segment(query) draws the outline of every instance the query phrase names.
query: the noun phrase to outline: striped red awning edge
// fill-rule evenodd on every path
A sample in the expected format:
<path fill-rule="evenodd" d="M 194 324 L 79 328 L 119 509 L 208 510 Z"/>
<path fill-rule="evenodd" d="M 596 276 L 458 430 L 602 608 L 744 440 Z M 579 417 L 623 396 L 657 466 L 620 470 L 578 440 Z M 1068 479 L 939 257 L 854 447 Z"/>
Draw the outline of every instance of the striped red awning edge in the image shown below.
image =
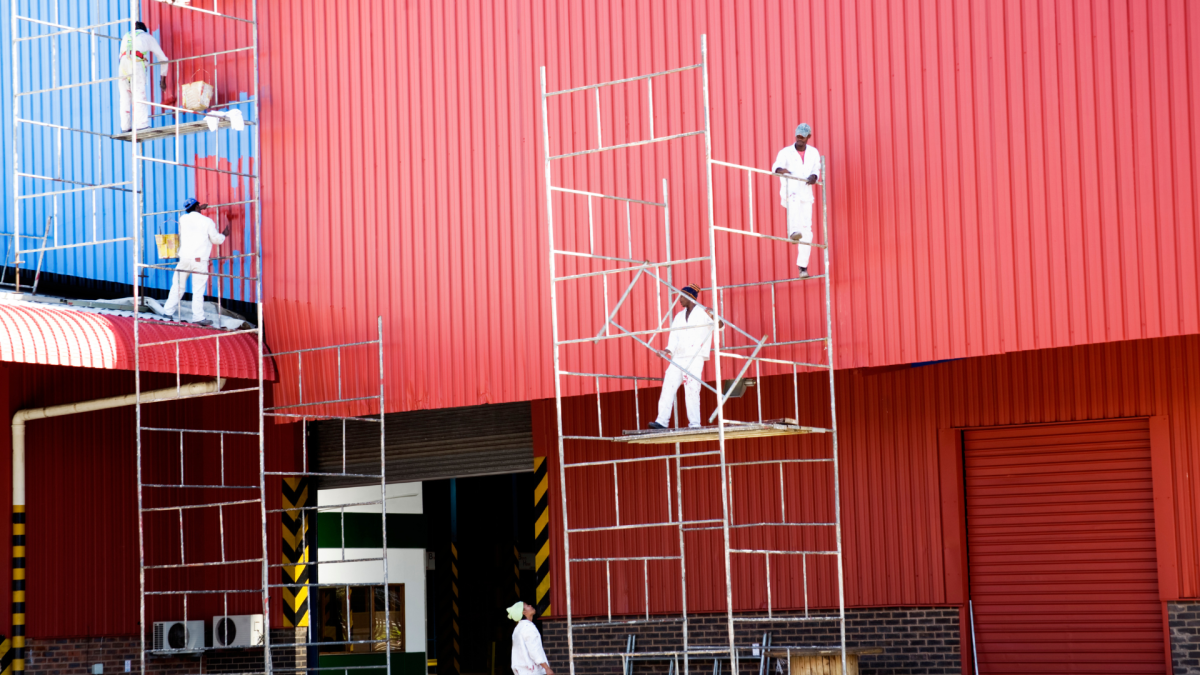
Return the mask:
<path fill-rule="evenodd" d="M 134 317 L 28 305 L 0 304 L 0 361 L 36 364 L 126 370 L 134 370 Z M 234 333 L 215 338 L 141 348 L 140 368 L 144 371 L 216 377 L 219 350 L 220 376 L 237 379 L 258 379 L 254 363 L 258 353 L 256 337 L 250 333 Z M 213 335 L 214 330 L 174 323 L 142 322 L 139 327 L 139 337 L 142 344 Z M 264 357 L 263 380 L 274 380 L 277 374 L 269 357 Z"/>

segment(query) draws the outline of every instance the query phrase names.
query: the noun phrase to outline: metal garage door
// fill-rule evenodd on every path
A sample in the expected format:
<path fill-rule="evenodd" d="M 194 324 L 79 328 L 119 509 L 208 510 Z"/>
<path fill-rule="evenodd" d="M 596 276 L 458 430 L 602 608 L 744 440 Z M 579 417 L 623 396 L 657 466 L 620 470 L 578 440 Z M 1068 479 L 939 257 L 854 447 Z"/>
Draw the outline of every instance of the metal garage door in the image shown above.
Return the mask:
<path fill-rule="evenodd" d="M 397 413 L 389 413 L 386 418 L 386 466 L 388 482 L 406 482 L 533 471 L 533 445 L 531 407 L 529 402 L 512 403 Z M 341 472 L 343 464 L 350 473 L 377 473 L 380 450 L 379 430 L 376 424 L 343 424 L 328 420 L 310 425 L 309 447 L 317 452 L 314 461 L 318 472 Z M 366 479 L 327 479 L 320 482 L 322 488 L 372 483 Z"/>
<path fill-rule="evenodd" d="M 970 431 L 964 433 L 969 572 L 980 673 L 1165 673 L 1166 667 L 1162 609 L 1158 594 L 1149 433 L 1146 419 Z"/>

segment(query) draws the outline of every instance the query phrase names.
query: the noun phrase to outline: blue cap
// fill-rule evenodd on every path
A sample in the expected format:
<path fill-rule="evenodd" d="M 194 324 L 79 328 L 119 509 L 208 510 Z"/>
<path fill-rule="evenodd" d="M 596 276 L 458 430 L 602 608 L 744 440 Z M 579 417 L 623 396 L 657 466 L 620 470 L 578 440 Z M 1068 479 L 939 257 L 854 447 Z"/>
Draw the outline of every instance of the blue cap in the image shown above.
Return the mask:
<path fill-rule="evenodd" d="M 190 197 L 184 202 L 183 206 L 183 210 L 186 212 L 190 211 L 192 208 L 199 205 L 199 201 L 194 197 Z"/>

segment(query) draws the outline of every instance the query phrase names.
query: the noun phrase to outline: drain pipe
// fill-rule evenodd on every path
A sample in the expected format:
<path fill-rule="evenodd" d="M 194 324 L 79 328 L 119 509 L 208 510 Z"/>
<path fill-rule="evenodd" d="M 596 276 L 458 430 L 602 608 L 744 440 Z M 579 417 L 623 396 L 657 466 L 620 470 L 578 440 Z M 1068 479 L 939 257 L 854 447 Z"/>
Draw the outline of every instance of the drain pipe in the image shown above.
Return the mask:
<path fill-rule="evenodd" d="M 26 618 L 25 605 L 26 571 L 25 517 L 26 503 L 25 478 L 25 427 L 27 421 L 135 405 L 138 401 L 137 393 L 62 405 L 19 410 L 12 417 L 12 496 L 13 526 L 12 551 L 12 629 L 11 644 L 14 651 L 12 670 L 14 674 L 25 671 L 25 632 Z M 226 382 L 224 378 L 141 393 L 141 403 L 169 400 L 220 391 Z"/>

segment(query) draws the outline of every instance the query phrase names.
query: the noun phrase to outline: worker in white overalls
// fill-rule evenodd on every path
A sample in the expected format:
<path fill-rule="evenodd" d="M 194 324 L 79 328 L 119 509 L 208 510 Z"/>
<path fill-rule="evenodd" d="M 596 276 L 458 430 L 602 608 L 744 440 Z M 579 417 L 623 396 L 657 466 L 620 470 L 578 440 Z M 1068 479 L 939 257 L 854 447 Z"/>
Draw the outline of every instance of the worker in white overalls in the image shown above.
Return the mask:
<path fill-rule="evenodd" d="M 813 214 L 815 199 L 813 185 L 818 181 L 821 166 L 819 153 L 816 148 L 807 144 L 813 130 L 808 123 L 802 123 L 796 127 L 794 144 L 784 147 L 779 152 L 772 168 L 775 173 L 796 176 L 802 180 L 781 179 L 781 203 L 787 210 L 787 227 L 789 238 L 798 245 L 797 265 L 799 279 L 808 277 L 808 268 L 813 238 Z"/>
<path fill-rule="evenodd" d="M 133 100 L 149 101 L 151 96 L 150 87 L 150 56 L 156 57 L 161 63 L 169 60 L 156 39 L 149 33 L 145 24 L 139 21 L 135 25 L 135 29 L 125 34 L 121 41 L 121 46 L 118 76 L 118 85 L 120 97 L 120 125 L 123 132 L 132 131 L 134 120 L 139 130 L 150 126 L 151 106 L 147 103 L 139 103 L 134 107 Z M 165 72 L 160 78 L 160 87 L 165 90 L 167 86 L 167 78 Z"/>
<path fill-rule="evenodd" d="M 184 204 L 184 214 L 179 220 L 179 262 L 176 268 L 172 285 L 163 314 L 174 317 L 179 308 L 189 277 L 192 285 L 192 303 L 191 322 L 204 326 L 212 325 L 212 321 L 205 318 L 203 306 L 212 246 L 222 244 L 226 238 L 225 233 L 217 230 L 214 221 L 201 213 L 207 206 L 190 197 Z"/>
<path fill-rule="evenodd" d="M 683 309 L 672 320 L 667 347 L 658 354 L 672 362 L 664 374 L 657 419 L 649 424 L 650 429 L 663 429 L 668 428 L 679 385 L 683 383 L 689 428 L 701 427 L 700 400 L 702 369 L 710 354 L 714 327 L 713 311 L 709 309 L 698 309 L 697 303 L 700 287 L 693 283 L 683 289 L 680 298 Z"/>

